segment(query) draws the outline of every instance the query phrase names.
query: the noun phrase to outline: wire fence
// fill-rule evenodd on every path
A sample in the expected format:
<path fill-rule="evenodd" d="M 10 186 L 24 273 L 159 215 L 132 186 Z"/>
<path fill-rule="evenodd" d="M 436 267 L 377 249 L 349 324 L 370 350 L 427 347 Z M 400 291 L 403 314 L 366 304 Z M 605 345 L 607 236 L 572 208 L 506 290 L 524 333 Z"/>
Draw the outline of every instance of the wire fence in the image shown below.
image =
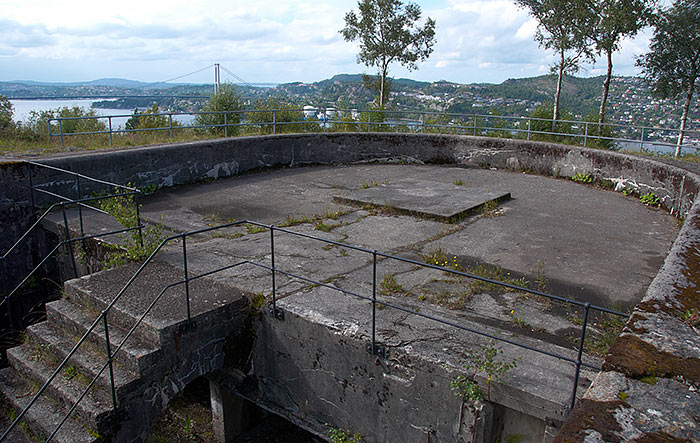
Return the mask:
<path fill-rule="evenodd" d="M 54 118 L 48 120 L 48 135 L 59 138 L 63 147 L 66 136 L 99 135 L 108 137 L 110 146 L 114 146 L 114 138 L 141 133 L 159 133 L 168 138 L 187 132 L 225 136 L 319 132 L 379 132 L 452 134 L 509 138 L 539 141 L 550 141 L 602 148 L 669 153 L 675 151 L 680 133 L 680 129 L 568 120 L 556 120 L 526 117 L 402 110 L 365 110 L 328 108 L 322 109 L 308 106 L 303 108 L 284 108 L 261 110 L 182 112 L 169 112 L 82 117 Z M 681 151 L 698 153 L 700 149 L 700 130 L 689 129 L 684 131 L 684 142 L 681 146 Z M 79 121 L 100 122 L 83 126 L 91 129 L 80 130 Z M 118 123 L 127 119 L 132 123 L 122 125 Z"/>
<path fill-rule="evenodd" d="M 114 359 L 120 353 L 135 331 L 169 290 L 184 286 L 185 308 L 182 320 L 192 321 L 192 314 L 190 308 L 191 291 L 190 282 L 222 272 L 243 266 L 253 266 L 270 271 L 271 279 L 269 310 L 271 316 L 279 320 L 284 320 L 284 312 L 278 304 L 276 276 L 280 274 L 319 287 L 326 288 L 369 303 L 366 318 L 370 326 L 366 347 L 367 353 L 380 358 L 387 358 L 387 350 L 377 337 L 378 310 L 387 308 L 512 346 L 573 364 L 572 384 L 569 403 L 563 406 L 570 412 L 576 402 L 580 373 L 583 366 L 600 371 L 600 367 L 584 361 L 584 350 L 587 328 L 593 311 L 614 315 L 627 319 L 627 314 L 591 304 L 472 274 L 377 251 L 253 221 L 243 220 L 175 235 L 163 240 L 105 307 L 40 388 L 34 393 L 26 406 L 16 417 L 0 437 L 3 442 L 23 419 L 29 410 L 44 394 L 53 380 L 57 377 L 92 333 L 100 326 L 104 329 L 104 343 L 106 347 L 106 358 L 89 384 L 46 440 L 51 441 L 62 426 L 74 412 L 78 405 L 105 373 L 110 391 L 113 411 L 120 407 L 114 375 Z M 386 299 L 378 300 L 377 264 L 380 260 L 392 260 L 439 271 L 543 297 L 550 300 L 582 308 L 581 326 L 574 357 L 535 346 L 498 334 L 490 333 L 445 317 L 423 313 Z M 331 245 L 368 255 L 372 266 L 371 293 L 361 293 L 342 289 L 332 284 L 277 267 L 276 237 L 280 234 L 301 237 L 325 245 Z M 226 265 L 194 275 L 188 272 L 187 238 L 228 228 L 250 225 L 269 232 L 269 262 L 263 263 L 252 260 L 235 259 Z M 182 279 L 165 284 L 153 299 L 119 343 L 112 343 L 108 318 L 114 307 L 164 247 L 180 242 L 180 255 L 184 274 Z M 91 236 L 65 240 L 69 246 Z"/>

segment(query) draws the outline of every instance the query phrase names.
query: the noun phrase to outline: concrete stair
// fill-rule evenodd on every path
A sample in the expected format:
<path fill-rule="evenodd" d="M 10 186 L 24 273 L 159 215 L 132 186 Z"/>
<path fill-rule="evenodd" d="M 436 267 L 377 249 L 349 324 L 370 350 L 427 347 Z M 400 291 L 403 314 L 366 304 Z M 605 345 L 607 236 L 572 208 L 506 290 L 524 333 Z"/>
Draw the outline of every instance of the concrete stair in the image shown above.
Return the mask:
<path fill-rule="evenodd" d="M 51 441 L 62 442 L 125 441 L 139 440 L 168 400 L 190 381 L 212 369 L 212 365 L 223 363 L 223 339 L 234 324 L 241 325 L 248 310 L 247 300 L 240 292 L 203 279 L 190 283 L 192 321 L 187 321 L 184 287 L 178 286 L 164 295 L 160 304 L 156 304 L 125 342 L 126 337 L 165 286 L 182 278 L 182 270 L 164 263 L 153 262 L 107 314 L 111 348 L 117 409 L 113 408 L 111 380 L 107 360 L 104 326 L 101 320 L 89 334 L 90 326 L 139 267 L 133 264 L 65 282 L 65 298 L 46 304 L 47 320 L 27 328 L 25 343 L 8 351 L 9 367 L 0 371 L 0 393 L 10 418 L 17 416 L 85 334 L 85 339 L 24 417 L 23 424 L 15 428 L 5 441 L 45 440 L 75 404 L 75 409 Z M 210 358 L 205 365 L 195 359 L 208 353 Z M 194 298 L 196 294 L 207 296 Z"/>

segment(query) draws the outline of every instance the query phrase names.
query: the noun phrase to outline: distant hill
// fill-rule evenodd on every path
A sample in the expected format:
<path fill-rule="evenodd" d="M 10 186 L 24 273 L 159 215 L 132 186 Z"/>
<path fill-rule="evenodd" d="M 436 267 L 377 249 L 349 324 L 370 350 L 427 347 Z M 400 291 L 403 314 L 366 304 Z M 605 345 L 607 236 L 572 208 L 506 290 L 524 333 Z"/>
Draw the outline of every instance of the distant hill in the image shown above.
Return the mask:
<path fill-rule="evenodd" d="M 499 84 L 482 83 L 462 84 L 447 81 L 425 82 L 402 78 L 393 79 L 388 108 L 399 110 L 415 110 L 472 114 L 529 115 L 538 104 L 552 102 L 557 80 L 552 74 L 527 78 L 509 79 Z M 197 111 L 211 94 L 212 84 L 162 83 L 155 84 L 118 78 L 105 78 L 86 82 L 52 83 L 30 81 L 0 82 L 0 94 L 12 98 L 25 97 L 42 98 L 61 97 L 74 98 L 97 97 L 120 97 L 117 101 L 110 100 L 94 103 L 94 107 L 131 110 L 157 104 L 160 108 L 181 111 Z M 362 85 L 362 74 L 342 73 L 314 83 L 293 82 L 275 85 L 267 84 L 249 86 L 237 85 L 237 89 L 246 107 L 254 107 L 258 101 L 272 99 L 281 104 L 288 104 L 299 107 L 305 106 L 367 109 L 376 97 Z M 609 117 L 621 123 L 660 126 L 674 126 L 678 120 L 680 107 L 671 101 L 661 101 L 653 98 L 648 87 L 638 77 L 613 77 L 609 100 Z M 600 104 L 603 77 L 580 78 L 567 76 L 563 82 L 560 106 L 577 118 L 584 118 L 596 113 Z M 690 109 L 690 119 L 698 119 L 700 111 L 697 99 Z"/>

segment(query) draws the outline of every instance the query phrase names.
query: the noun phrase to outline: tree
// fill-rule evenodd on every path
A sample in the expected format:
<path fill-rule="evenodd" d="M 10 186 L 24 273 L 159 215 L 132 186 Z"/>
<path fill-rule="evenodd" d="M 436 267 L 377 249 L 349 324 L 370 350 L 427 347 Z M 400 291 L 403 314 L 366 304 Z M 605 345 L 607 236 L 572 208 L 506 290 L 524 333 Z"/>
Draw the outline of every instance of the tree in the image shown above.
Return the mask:
<path fill-rule="evenodd" d="M 202 112 L 212 112 L 209 114 L 198 114 L 195 119 L 195 124 L 203 126 L 211 126 L 207 129 L 212 133 L 220 135 L 226 133 L 230 135 L 234 135 L 239 131 L 237 126 L 225 128 L 224 125 L 238 125 L 241 120 L 241 114 L 240 112 L 243 108 L 240 97 L 236 91 L 234 85 L 228 83 L 220 84 L 219 92 L 213 94 L 209 99 L 202 107 Z"/>
<path fill-rule="evenodd" d="M 249 122 L 259 126 L 259 133 L 263 134 L 282 133 L 298 133 L 305 132 L 309 127 L 318 128 L 316 124 L 304 121 L 302 111 L 293 105 L 281 103 L 273 98 L 269 98 L 266 100 L 262 100 L 257 103 L 254 111 L 247 113 Z"/>
<path fill-rule="evenodd" d="M 433 50 L 435 31 L 435 22 L 429 17 L 423 26 L 419 27 L 417 23 L 421 15 L 420 6 L 410 3 L 405 5 L 399 0 L 360 0 L 358 4 L 359 10 L 359 16 L 353 11 L 348 12 L 345 16 L 346 27 L 339 31 L 347 42 L 359 41 L 360 49 L 357 60 L 367 66 L 378 68 L 380 80 L 379 95 L 379 106 L 383 108 L 385 103 L 385 91 L 389 65 L 395 61 L 406 67 L 409 71 L 417 69 L 417 62 L 426 60 Z"/>
<path fill-rule="evenodd" d="M 13 116 L 14 112 L 14 108 L 12 104 L 9 99 L 5 96 L 0 95 L 0 134 L 7 133 L 11 131 L 14 127 Z"/>
<path fill-rule="evenodd" d="M 642 77 L 651 85 L 653 94 L 662 98 L 671 98 L 675 99 L 684 94 L 685 98 L 679 135 L 675 151 L 676 158 L 680 155 L 684 137 L 689 109 L 696 87 L 696 82 L 700 73 L 700 0 L 677 0 L 672 7 L 661 12 L 654 24 L 654 34 L 650 43 L 650 52 L 638 58 L 636 64 L 642 68 Z"/>
<path fill-rule="evenodd" d="M 581 3 L 576 0 L 515 0 L 518 5 L 529 10 L 530 14 L 539 22 L 535 38 L 541 47 L 554 50 L 558 56 L 558 61 L 552 66 L 552 70 L 557 73 L 557 84 L 554 99 L 552 122 L 552 131 L 556 130 L 556 122 L 559 118 L 560 110 L 559 102 L 562 86 L 563 76 L 578 73 L 581 62 L 586 59 L 592 57 L 589 41 L 581 30 L 586 26 L 580 22 L 585 19 Z"/>
<path fill-rule="evenodd" d="M 129 118 L 125 124 L 125 129 L 130 130 L 161 129 L 170 127 L 170 120 L 168 116 L 162 115 L 157 115 L 161 113 L 157 104 L 152 104 L 151 107 L 141 112 L 135 109 L 133 115 Z M 179 126 L 180 125 L 176 121 L 172 121 L 172 127 Z"/>
<path fill-rule="evenodd" d="M 581 31 L 593 41 L 597 53 L 605 55 L 607 62 L 606 76 L 604 81 L 598 118 L 598 123 L 602 124 L 605 120 L 606 106 L 613 69 L 612 54 L 619 50 L 620 39 L 633 36 L 648 24 L 653 14 L 652 4 L 654 0 L 589 0 L 583 4 L 588 17 L 580 21 L 585 26 Z"/>
<path fill-rule="evenodd" d="M 389 98 L 391 89 L 393 83 L 391 78 L 385 78 L 384 82 L 384 86 L 382 88 L 382 80 L 380 76 L 367 75 L 363 74 L 362 79 L 363 87 L 368 90 L 375 94 L 377 98 L 376 103 L 378 104 L 387 102 Z M 379 105 L 382 107 L 384 105 Z"/>

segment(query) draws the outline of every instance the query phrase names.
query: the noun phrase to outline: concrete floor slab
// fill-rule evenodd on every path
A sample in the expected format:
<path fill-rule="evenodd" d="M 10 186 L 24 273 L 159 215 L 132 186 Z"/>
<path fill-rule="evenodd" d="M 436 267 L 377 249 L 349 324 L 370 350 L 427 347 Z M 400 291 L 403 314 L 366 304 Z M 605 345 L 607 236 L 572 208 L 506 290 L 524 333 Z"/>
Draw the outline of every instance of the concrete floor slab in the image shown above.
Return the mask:
<path fill-rule="evenodd" d="M 452 184 L 412 177 L 390 182 L 386 181 L 379 183 L 363 184 L 362 189 L 356 190 L 343 191 L 335 200 L 341 203 L 364 207 L 368 206 L 376 208 L 390 208 L 400 213 L 435 219 L 444 222 L 453 223 L 482 208 L 486 202 L 497 202 L 510 199 L 510 192 L 495 192 L 478 187 L 464 186 L 462 180 Z"/>

